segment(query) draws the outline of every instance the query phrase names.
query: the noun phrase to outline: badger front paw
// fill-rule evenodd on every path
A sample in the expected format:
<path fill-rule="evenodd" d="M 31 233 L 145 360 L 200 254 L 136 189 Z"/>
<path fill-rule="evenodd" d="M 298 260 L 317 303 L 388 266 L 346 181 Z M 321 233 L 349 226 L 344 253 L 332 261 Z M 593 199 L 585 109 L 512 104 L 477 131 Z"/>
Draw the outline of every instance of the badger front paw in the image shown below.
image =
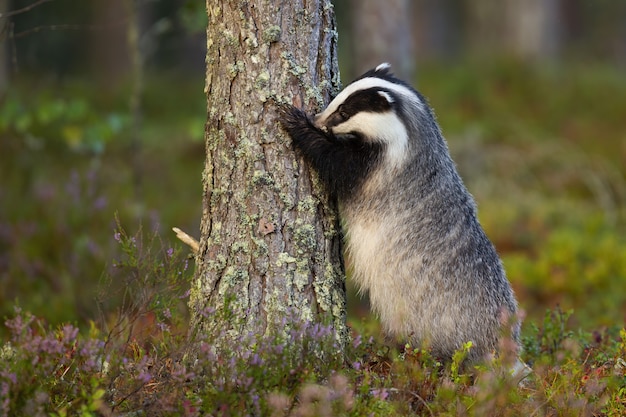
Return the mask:
<path fill-rule="evenodd" d="M 280 122 L 291 138 L 294 139 L 301 136 L 314 127 L 308 115 L 303 110 L 293 106 L 289 105 L 280 108 L 279 112 Z"/>

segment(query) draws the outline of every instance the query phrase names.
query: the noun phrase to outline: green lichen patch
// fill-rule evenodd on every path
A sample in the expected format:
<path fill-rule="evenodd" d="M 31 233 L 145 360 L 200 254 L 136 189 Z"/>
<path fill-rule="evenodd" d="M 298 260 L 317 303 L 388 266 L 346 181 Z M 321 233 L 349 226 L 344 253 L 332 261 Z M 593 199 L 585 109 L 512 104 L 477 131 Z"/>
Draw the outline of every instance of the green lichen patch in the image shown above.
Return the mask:
<path fill-rule="evenodd" d="M 285 264 L 289 264 L 294 263 L 298 260 L 286 252 L 280 252 L 275 263 L 276 267 L 280 268 Z"/>
<path fill-rule="evenodd" d="M 256 186 L 261 186 L 259 185 L 268 186 L 272 186 L 276 183 L 275 182 L 270 173 L 266 171 L 262 170 L 255 170 L 253 173 L 252 180 L 252 184 Z"/>
<path fill-rule="evenodd" d="M 269 27 L 263 32 L 263 33 L 262 37 L 263 41 L 269 44 L 274 43 L 279 41 L 281 36 L 281 29 L 279 26 L 273 25 Z"/>
<path fill-rule="evenodd" d="M 299 254 L 310 253 L 314 253 L 317 247 L 316 231 L 312 224 L 303 224 L 295 227 L 294 234 L 295 244 L 298 249 Z"/>

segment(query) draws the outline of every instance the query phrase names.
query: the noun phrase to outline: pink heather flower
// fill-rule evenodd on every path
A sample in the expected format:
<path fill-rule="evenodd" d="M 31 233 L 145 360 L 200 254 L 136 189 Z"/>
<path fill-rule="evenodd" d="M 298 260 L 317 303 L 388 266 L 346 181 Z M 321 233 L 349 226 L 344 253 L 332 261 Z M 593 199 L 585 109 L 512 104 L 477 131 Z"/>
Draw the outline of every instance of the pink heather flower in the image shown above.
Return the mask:
<path fill-rule="evenodd" d="M 144 370 L 143 369 L 137 377 L 137 381 L 138 380 L 145 384 L 149 382 L 152 378 L 151 374 L 148 372 Z"/>
<path fill-rule="evenodd" d="M 63 342 L 67 343 L 71 343 L 72 342 L 76 339 L 79 329 L 68 324 L 63 327 Z"/>
<path fill-rule="evenodd" d="M 371 392 L 372 395 L 376 398 L 383 401 L 387 399 L 389 395 L 389 393 L 386 389 L 382 388 L 380 389 L 373 389 Z"/>

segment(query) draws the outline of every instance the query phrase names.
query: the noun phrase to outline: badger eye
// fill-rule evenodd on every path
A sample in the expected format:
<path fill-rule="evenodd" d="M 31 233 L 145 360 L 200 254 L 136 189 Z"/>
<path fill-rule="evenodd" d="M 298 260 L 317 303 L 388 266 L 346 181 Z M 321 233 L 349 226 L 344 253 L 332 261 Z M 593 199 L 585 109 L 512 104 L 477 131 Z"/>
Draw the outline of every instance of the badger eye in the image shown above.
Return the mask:
<path fill-rule="evenodd" d="M 350 114 L 340 106 L 335 112 L 333 112 L 331 116 L 326 120 L 324 124 L 326 125 L 330 128 L 341 124 L 348 120 L 350 118 Z"/>

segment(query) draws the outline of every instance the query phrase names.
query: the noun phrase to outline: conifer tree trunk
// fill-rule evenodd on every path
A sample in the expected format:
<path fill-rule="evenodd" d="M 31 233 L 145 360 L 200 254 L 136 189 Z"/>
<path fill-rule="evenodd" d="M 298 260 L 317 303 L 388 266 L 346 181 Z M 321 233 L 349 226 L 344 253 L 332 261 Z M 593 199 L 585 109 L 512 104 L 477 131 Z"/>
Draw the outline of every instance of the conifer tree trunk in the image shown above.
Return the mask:
<path fill-rule="evenodd" d="M 9 85 L 10 66 L 9 63 L 9 41 L 11 34 L 9 26 L 10 22 L 5 19 L 0 19 L 0 31 L 3 35 L 0 35 L 0 101 L 2 101 Z M 0 15 L 2 15 L 8 11 L 8 0 L 0 0 Z"/>
<path fill-rule="evenodd" d="M 339 78 L 336 57 L 336 34 L 333 8 L 328 0 L 297 1 L 293 2 L 263 0 L 251 1 L 207 0 L 208 15 L 206 88 L 208 111 L 205 139 L 206 145 L 200 251 L 197 257 L 195 282 L 191 291 L 192 331 L 203 333 L 213 326 L 202 313 L 207 309 L 220 309 L 228 299 L 228 307 L 238 319 L 217 325 L 231 331 L 264 334 L 273 329 L 286 317 L 295 313 L 295 320 L 331 323 L 339 341 L 344 343 L 347 337 L 345 322 L 345 289 L 339 225 L 335 206 L 317 182 L 315 176 L 294 152 L 289 139 L 279 126 L 277 112 L 280 104 L 288 103 L 319 111 L 329 100 L 331 91 L 338 90 Z"/>
<path fill-rule="evenodd" d="M 411 80 L 415 74 L 416 65 L 411 27 L 413 0 L 351 0 L 349 4 L 351 17 L 352 47 L 351 51 L 353 63 L 352 76 L 359 76 L 364 68 L 373 68 L 383 62 L 388 62 L 393 66 L 395 74 L 401 78 Z"/>

